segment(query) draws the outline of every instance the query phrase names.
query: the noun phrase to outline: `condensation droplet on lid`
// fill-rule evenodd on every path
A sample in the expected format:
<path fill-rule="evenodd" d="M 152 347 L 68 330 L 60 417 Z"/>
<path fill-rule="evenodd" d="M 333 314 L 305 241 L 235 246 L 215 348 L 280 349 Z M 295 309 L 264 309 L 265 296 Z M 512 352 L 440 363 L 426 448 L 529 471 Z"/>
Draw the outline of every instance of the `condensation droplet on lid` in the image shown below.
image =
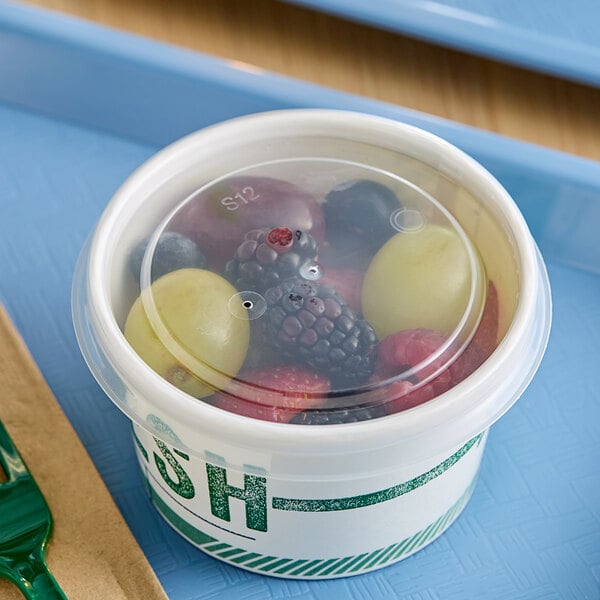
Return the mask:
<path fill-rule="evenodd" d="M 394 211 L 390 216 L 390 225 L 397 231 L 405 233 L 412 233 L 420 231 L 426 225 L 426 220 L 424 216 L 420 211 L 412 209 L 402 208 Z"/>
<path fill-rule="evenodd" d="M 267 304 L 263 296 L 253 291 L 243 291 L 233 295 L 228 302 L 228 307 L 231 314 L 237 318 L 245 320 L 253 320 L 262 316 L 266 312 Z"/>
<path fill-rule="evenodd" d="M 307 264 L 302 266 L 299 270 L 300 275 L 305 279 L 312 281 L 319 280 L 322 276 L 322 271 L 321 267 L 317 264 Z"/>

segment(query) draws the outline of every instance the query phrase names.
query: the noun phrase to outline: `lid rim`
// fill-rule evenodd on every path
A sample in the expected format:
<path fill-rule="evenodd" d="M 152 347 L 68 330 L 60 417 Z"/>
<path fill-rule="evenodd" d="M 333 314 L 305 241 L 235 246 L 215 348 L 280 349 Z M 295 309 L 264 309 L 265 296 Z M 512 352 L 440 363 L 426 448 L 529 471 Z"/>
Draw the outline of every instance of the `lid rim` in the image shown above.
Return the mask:
<path fill-rule="evenodd" d="M 353 113 L 349 122 L 347 111 L 305 110 L 279 111 L 238 118 L 189 135 L 163 150 L 137 169 L 115 194 L 97 226 L 88 256 L 88 288 L 97 291 L 87 298 L 95 320 L 105 323 L 101 330 L 95 330 L 100 345 L 114 371 L 143 395 L 172 396 L 166 410 L 174 419 L 181 418 L 179 410 L 192 413 L 207 432 L 217 425 L 221 429 L 229 429 L 231 438 L 241 435 L 274 448 L 289 449 L 291 435 L 299 444 L 324 443 L 319 452 L 336 447 L 330 442 L 337 432 L 351 430 L 356 443 L 365 448 L 382 445 L 386 437 L 391 445 L 400 433 L 405 440 L 428 436 L 432 429 L 426 422 L 433 412 L 447 414 L 452 423 L 459 417 L 455 410 L 463 384 L 474 385 L 472 376 L 435 400 L 405 412 L 377 419 L 383 426 L 373 428 L 373 421 L 322 426 L 294 425 L 252 420 L 252 432 L 247 431 L 248 418 L 214 408 L 176 389 L 149 368 L 127 343 L 111 311 L 107 286 L 103 285 L 103 257 L 109 245 L 110 231 L 120 217 L 124 206 L 134 197 L 152 189 L 155 182 L 161 180 L 162 172 L 209 138 L 221 135 L 224 130 L 243 126 L 256 133 L 260 128 L 259 123 L 268 120 L 288 123 L 291 111 L 295 123 L 311 122 L 314 127 L 337 121 L 345 127 L 349 137 L 355 129 L 348 124 L 360 121 L 360 127 L 380 126 L 443 149 L 445 162 L 461 164 L 469 176 L 469 183 L 476 187 L 494 188 L 513 227 L 517 229 L 518 259 L 521 263 L 519 298 L 512 324 L 503 341 L 493 354 L 497 359 L 480 367 L 482 374 L 501 371 L 502 359 L 515 350 L 526 336 L 525 324 L 532 314 L 540 277 L 544 286 L 543 275 L 538 278 L 530 277 L 534 270 L 535 244 L 531 238 L 525 221 L 507 192 L 484 168 L 463 152 L 440 138 L 409 125 L 378 117 Z M 126 374 L 118 365 L 123 362 L 129 365 Z M 515 335 L 516 328 L 523 330 L 520 336 Z M 481 425 L 485 430 L 491 423 Z"/>

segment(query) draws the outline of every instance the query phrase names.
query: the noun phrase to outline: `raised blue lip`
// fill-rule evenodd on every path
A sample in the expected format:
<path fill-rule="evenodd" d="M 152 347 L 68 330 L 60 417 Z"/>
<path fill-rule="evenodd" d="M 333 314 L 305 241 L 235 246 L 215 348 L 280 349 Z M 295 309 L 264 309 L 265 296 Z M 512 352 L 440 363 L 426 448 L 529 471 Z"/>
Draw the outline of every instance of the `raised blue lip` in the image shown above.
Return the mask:
<path fill-rule="evenodd" d="M 495 175 L 511 194 L 521 209 L 545 257 L 600 273 L 600 239 L 592 226 L 600 220 L 600 163 L 515 140 L 412 110 L 273 74 L 253 66 L 214 58 L 196 52 L 100 26 L 75 18 L 0 0 L 0 55 L 11 60 L 0 60 L 0 100 L 89 127 L 111 132 L 140 142 L 163 146 L 193 131 L 235 116 L 284 108 L 334 108 L 375 114 L 411 124 L 438 135 L 471 155 Z M 572 220 L 555 218 L 560 211 Z"/>
<path fill-rule="evenodd" d="M 587 1 L 570 4 L 567 0 L 539 0 L 491 2 L 487 0 L 376 0 L 369 2 L 358 0 L 285 0 L 289 3 L 333 14 L 345 18 L 409 36 L 553 75 L 596 86 L 600 85 L 600 39 L 592 24 L 600 23 L 600 3 Z"/>
<path fill-rule="evenodd" d="M 0 100 L 12 102 L 75 121 L 126 134 L 139 141 L 162 145 L 169 143 L 193 130 L 233 116 L 272 109 L 277 102 L 280 108 L 305 107 L 334 108 L 367 112 L 400 120 L 435 133 L 481 160 L 488 158 L 510 162 L 518 154 L 520 166 L 570 181 L 599 183 L 600 165 L 596 162 L 510 138 L 395 105 L 349 94 L 295 79 L 273 74 L 256 67 L 233 61 L 226 61 L 157 41 L 96 25 L 83 20 L 0 0 L 0 55 L 11 57 L 11 61 L 0 62 Z M 130 71 L 141 75 L 144 70 L 149 71 L 153 81 L 178 77 L 177 85 L 198 83 L 200 92 L 205 79 L 225 95 L 244 94 L 244 104 L 252 109 L 235 112 L 229 104 L 218 112 L 201 115 L 196 127 L 190 118 L 184 123 L 168 114 L 176 109 L 176 93 L 154 89 L 148 106 L 135 102 L 137 118 L 130 123 L 123 123 L 123 117 L 102 115 L 110 96 L 109 85 L 116 82 L 127 85 L 125 78 Z M 30 45 L 46 45 L 50 62 L 65 61 L 59 67 L 70 77 L 79 69 L 82 84 L 71 104 L 60 91 L 55 98 L 35 93 L 48 88 L 47 81 L 38 81 L 40 66 L 35 64 L 28 55 L 19 55 L 19 43 L 25 37 Z M 93 61 L 99 68 L 116 60 L 123 64 L 122 71 L 85 73 L 81 66 Z M 144 111 L 154 110 L 159 103 L 162 107 L 166 122 L 164 128 L 144 121 Z M 139 79 L 128 87 L 117 90 L 120 97 L 133 90 L 132 105 L 145 90 L 146 81 Z M 346 4 L 360 8 L 360 3 L 329 0 L 324 4 L 329 6 Z M 88 54 L 83 61 L 70 51 L 75 48 Z M 312 0 L 301 0 L 303 4 L 318 4 Z M 120 106 L 129 118 L 126 106 Z M 96 97 L 98 103 L 86 102 Z"/>
<path fill-rule="evenodd" d="M 73 338 L 66 294 L 76 247 L 120 179 L 161 145 L 194 128 L 249 111 L 320 104 L 386 114 L 436 132 L 482 161 L 510 190 L 548 254 L 564 255 L 566 245 L 587 241 L 586 260 L 600 262 L 600 167 L 594 163 L 501 138 L 424 115 L 295 82 L 286 90 L 287 80 L 250 72 L 166 46 L 105 30 L 87 23 L 0 3 L 0 94 L 4 98 L 0 144 L 5 150 L 0 172 L 24 174 L 22 185 L 4 187 L 0 205 L 4 230 L 0 278 L 6 303 L 30 348 L 170 597 L 177 598 L 256 595 L 333 598 L 422 596 L 457 600 L 481 596 L 501 600 L 511 597 L 591 597 L 597 596 L 598 482 L 598 422 L 600 418 L 596 374 L 598 363 L 598 276 L 549 262 L 556 309 L 556 327 L 538 377 L 515 408 L 494 427 L 487 444 L 478 487 L 462 520 L 424 553 L 387 570 L 337 582 L 289 582 L 247 574 L 190 551 L 189 545 L 157 517 L 145 497 L 126 422 L 105 407 L 103 395 L 82 363 Z M 65 139 L 64 158 L 76 162 L 91 141 L 91 153 L 83 168 L 109 154 L 91 181 L 98 189 L 69 184 L 69 166 L 58 151 L 64 130 L 72 140 Z M 179 95 L 194 96 L 200 108 L 188 105 L 164 125 L 142 122 L 155 111 L 177 108 Z M 85 80 L 79 103 L 52 89 L 50 76 L 66 84 Z M 562 198 L 556 222 L 563 228 L 549 240 L 543 225 L 557 198 Z M 138 114 L 107 86 L 122 85 L 134 104 L 151 91 L 150 105 L 137 106 Z M 62 228 L 66 209 L 80 207 L 74 232 Z M 39 227 L 50 239 L 31 260 Z M 52 180 L 57 187 L 53 195 L 36 194 L 29 202 L 25 192 L 44 190 Z M 114 140 L 96 134 L 95 127 L 116 133 Z M 93 77 L 82 71 L 85 64 L 97 67 Z M 125 135 L 149 144 L 128 144 Z M 61 156 L 38 166 L 31 161 Z M 29 217 L 37 218 L 38 229 L 29 227 Z M 81 132 L 66 124 L 67 120 L 81 125 Z M 99 112 L 115 99 L 115 109 Z M 150 88 L 172 83 L 172 90 Z M 47 211 L 36 214 L 47 197 Z M 141 75 L 137 86 L 126 78 Z M 15 57 L 3 53 L 10 49 L 22 53 Z M 572 231 L 579 222 L 587 231 Z M 44 296 L 32 292 L 44 286 Z M 63 198 L 70 189 L 80 193 Z"/>

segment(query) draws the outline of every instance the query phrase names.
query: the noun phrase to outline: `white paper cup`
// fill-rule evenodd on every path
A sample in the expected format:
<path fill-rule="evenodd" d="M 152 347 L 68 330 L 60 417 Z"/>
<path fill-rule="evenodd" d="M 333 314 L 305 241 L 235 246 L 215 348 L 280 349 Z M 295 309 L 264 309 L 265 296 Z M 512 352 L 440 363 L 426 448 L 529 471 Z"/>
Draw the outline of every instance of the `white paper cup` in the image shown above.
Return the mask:
<path fill-rule="evenodd" d="M 174 529 L 208 554 L 245 569 L 275 576 L 312 579 L 348 576 L 383 567 L 414 553 L 440 535 L 459 515 L 473 491 L 489 427 L 517 400 L 535 373 L 545 349 L 551 321 L 550 291 L 544 264 L 521 213 L 503 187 L 475 161 L 445 141 L 414 127 L 374 116 L 330 110 L 291 110 L 253 115 L 226 122 L 189 135 L 158 153 L 131 175 L 109 203 L 79 261 L 73 285 L 73 317 L 78 340 L 89 367 L 110 398 L 131 420 L 142 474 L 155 507 Z M 157 375 L 135 352 L 122 334 L 127 314 L 138 292 L 128 276 L 128 257 L 139 240 L 161 226 L 167 216 L 202 186 L 253 164 L 304 160 L 308 157 L 361 165 L 395 174 L 441 204 L 472 243 L 488 278 L 494 282 L 499 296 L 498 343 L 494 352 L 474 373 L 443 394 L 410 410 L 365 421 L 322 426 L 267 422 L 232 413 L 192 397 Z"/>

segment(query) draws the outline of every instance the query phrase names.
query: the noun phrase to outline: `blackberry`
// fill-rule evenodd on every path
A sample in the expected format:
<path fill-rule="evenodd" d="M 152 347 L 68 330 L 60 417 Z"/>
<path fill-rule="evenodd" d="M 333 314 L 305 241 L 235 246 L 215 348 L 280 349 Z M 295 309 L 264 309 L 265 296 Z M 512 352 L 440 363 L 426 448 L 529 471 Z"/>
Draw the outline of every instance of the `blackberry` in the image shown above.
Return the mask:
<path fill-rule="evenodd" d="M 365 383 L 372 374 L 376 356 L 377 340 L 375 332 L 368 322 L 358 318 L 341 297 L 330 286 L 295 278 L 285 281 L 265 293 L 267 308 L 263 320 L 263 334 L 268 342 L 285 358 L 301 362 L 328 376 L 334 386 L 344 388 Z"/>
<path fill-rule="evenodd" d="M 387 414 L 384 406 L 380 405 L 341 409 L 310 409 L 295 413 L 289 423 L 307 425 L 323 425 L 347 423 L 363 421 L 385 416 Z"/>
<path fill-rule="evenodd" d="M 151 276 L 152 281 L 171 271 L 184 268 L 197 268 L 204 269 L 207 265 L 207 261 L 203 253 L 196 243 L 184 235 L 176 232 L 163 232 L 159 238 L 152 257 Z M 150 239 L 145 239 L 136 245 L 131 254 L 129 261 L 130 269 L 138 284 L 144 255 Z"/>
<path fill-rule="evenodd" d="M 277 285 L 286 278 L 297 277 L 304 271 L 308 274 L 317 257 L 317 243 L 311 235 L 300 230 L 292 230 L 286 227 L 268 228 L 254 229 L 246 233 L 244 240 L 238 247 L 232 260 L 227 263 L 225 269 L 225 275 L 238 290 L 250 290 L 263 293 L 269 288 Z"/>
<path fill-rule="evenodd" d="M 327 194 L 323 206 L 328 238 L 331 247 L 332 263 L 338 266 L 366 267 L 371 258 L 377 251 L 396 231 L 392 226 L 390 220 L 393 213 L 401 207 L 398 199 L 393 191 L 384 185 L 370 180 L 357 180 L 347 182 L 336 187 Z"/>

